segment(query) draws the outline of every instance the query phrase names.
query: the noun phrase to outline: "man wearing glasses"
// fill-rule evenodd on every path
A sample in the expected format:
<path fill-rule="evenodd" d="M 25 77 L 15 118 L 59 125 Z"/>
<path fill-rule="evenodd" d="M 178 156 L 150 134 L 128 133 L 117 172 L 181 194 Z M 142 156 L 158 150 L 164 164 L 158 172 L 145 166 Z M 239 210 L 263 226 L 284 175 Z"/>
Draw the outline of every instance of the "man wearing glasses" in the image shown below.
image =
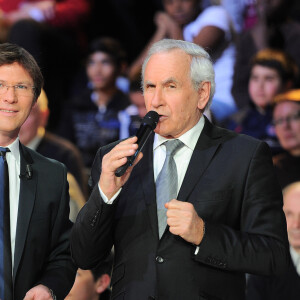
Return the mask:
<path fill-rule="evenodd" d="M 0 299 L 4 300 L 39 300 L 62 299 L 67 295 L 72 286 L 75 275 L 75 267 L 71 260 L 69 252 L 69 233 L 71 226 L 69 219 L 69 201 L 66 168 L 60 163 L 50 160 L 27 148 L 20 143 L 18 136 L 20 128 L 27 118 L 41 91 L 43 80 L 39 67 L 31 55 L 22 48 L 16 45 L 6 43 L 0 45 L 0 187 Z"/>
<path fill-rule="evenodd" d="M 286 152 L 278 155 L 274 157 L 274 164 L 281 187 L 283 188 L 292 182 L 300 180 L 300 89 L 295 90 L 291 90 L 275 97 L 275 105 L 273 115 L 273 125 L 274 125 L 276 134 L 282 147 Z"/>

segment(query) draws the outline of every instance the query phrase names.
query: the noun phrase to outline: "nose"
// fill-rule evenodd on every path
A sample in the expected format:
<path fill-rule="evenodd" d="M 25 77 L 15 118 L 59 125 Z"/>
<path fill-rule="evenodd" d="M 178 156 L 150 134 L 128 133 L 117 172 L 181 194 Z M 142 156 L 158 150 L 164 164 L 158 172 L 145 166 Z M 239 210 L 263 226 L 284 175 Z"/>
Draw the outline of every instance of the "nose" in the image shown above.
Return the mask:
<path fill-rule="evenodd" d="M 9 103 L 13 103 L 17 101 L 17 98 L 15 90 L 13 86 L 7 86 L 6 89 L 7 89 L 3 95 L 1 95 L 2 100 Z"/>
<path fill-rule="evenodd" d="M 151 107 L 156 109 L 163 105 L 163 95 L 161 89 L 158 87 L 156 87 L 155 92 L 150 96 L 152 97 L 151 102 Z"/>

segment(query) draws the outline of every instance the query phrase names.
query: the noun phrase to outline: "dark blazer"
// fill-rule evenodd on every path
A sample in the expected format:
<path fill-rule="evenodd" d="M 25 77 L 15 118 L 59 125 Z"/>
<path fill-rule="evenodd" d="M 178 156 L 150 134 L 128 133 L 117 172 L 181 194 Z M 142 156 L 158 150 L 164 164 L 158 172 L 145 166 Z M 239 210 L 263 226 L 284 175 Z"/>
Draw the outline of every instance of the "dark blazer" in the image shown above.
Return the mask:
<path fill-rule="evenodd" d="M 300 300 L 300 277 L 296 271 L 295 267 L 293 263 L 291 263 L 288 271 L 283 274 L 279 276 L 273 276 L 269 277 L 263 276 L 257 276 L 251 275 L 248 280 L 247 285 L 247 300 L 284 300 L 282 299 L 291 300 Z"/>
<path fill-rule="evenodd" d="M 87 184 L 87 177 L 84 171 L 85 167 L 80 153 L 77 147 L 73 144 L 67 140 L 56 135 L 46 131 L 37 148 L 36 151 L 46 157 L 54 159 L 62 163 L 66 166 L 68 171 L 73 175 L 84 193 L 86 196 L 88 187 Z"/>
<path fill-rule="evenodd" d="M 114 244 L 115 256 L 112 279 L 112 299 L 134 299 L 138 300 L 151 299 L 219 299 L 242 300 L 245 296 L 245 273 L 268 274 L 278 274 L 285 271 L 289 262 L 289 252 L 285 220 L 282 208 L 282 195 L 274 173 L 269 147 L 263 142 L 213 126 L 206 118 L 204 128 L 197 143 L 177 198 L 178 200 L 191 202 L 199 215 L 204 219 L 206 225 L 204 238 L 201 243 L 198 255 L 194 254 L 196 247 L 181 238 L 170 233 L 168 227 L 159 241 L 158 234 L 153 163 L 152 138 L 144 148 L 144 157 L 135 168 L 114 204 L 110 205 L 103 203 L 97 185 L 100 173 L 102 156 L 115 145 L 99 148 L 92 171 L 92 182 L 95 186 L 88 202 L 80 212 L 71 234 L 71 251 L 74 259 L 81 268 L 90 268 L 107 255 Z"/>
<path fill-rule="evenodd" d="M 20 144 L 21 177 L 15 248 L 13 276 L 14 292 L 14 300 L 19 300 L 23 299 L 27 291 L 38 284 L 42 284 L 52 289 L 59 300 L 63 299 L 67 295 L 73 284 L 76 271 L 76 266 L 72 263 L 69 250 L 69 236 L 71 228 L 71 223 L 68 218 L 69 216 L 69 204 L 68 187 L 66 179 L 66 168 L 60 163 L 56 161 L 48 159 Z M 31 165 L 32 171 L 32 178 L 26 178 L 26 165 Z"/>

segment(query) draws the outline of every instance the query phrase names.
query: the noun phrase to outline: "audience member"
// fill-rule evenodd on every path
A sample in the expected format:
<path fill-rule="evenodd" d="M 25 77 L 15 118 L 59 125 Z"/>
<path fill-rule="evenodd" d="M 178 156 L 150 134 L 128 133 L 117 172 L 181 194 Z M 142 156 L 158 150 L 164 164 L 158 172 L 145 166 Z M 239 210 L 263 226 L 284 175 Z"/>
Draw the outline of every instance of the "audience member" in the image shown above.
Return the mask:
<path fill-rule="evenodd" d="M 60 128 L 60 134 L 71 141 L 78 147 L 82 154 L 85 165 L 87 168 L 91 167 L 95 155 L 99 147 L 119 139 L 120 125 L 118 117 L 118 113 L 129 105 L 129 100 L 127 96 L 116 87 L 116 80 L 121 70 L 122 64 L 125 58 L 125 55 L 119 43 L 115 40 L 111 38 L 101 38 L 93 41 L 90 46 L 86 66 L 86 72 L 89 79 L 89 87 L 84 90 L 80 95 L 72 100 L 72 102 L 68 103 L 64 111 Z"/>
<path fill-rule="evenodd" d="M 42 89 L 42 92 L 38 99 L 36 104 L 32 109 L 30 115 L 22 126 L 19 135 L 21 142 L 28 147 L 36 151 L 46 157 L 54 159 L 65 164 L 69 172 L 74 176 L 80 187 L 83 193 L 87 196 L 87 176 L 84 171 L 84 165 L 79 151 L 71 142 L 51 133 L 46 130 L 46 127 L 49 115 L 48 100 L 45 92 Z"/>
<path fill-rule="evenodd" d="M 49 98 L 49 105 L 52 113 L 49 120 L 48 129 L 55 132 L 59 120 L 62 104 L 68 97 L 68 88 L 75 70 L 81 58 L 84 38 L 84 33 L 81 29 L 83 22 L 88 15 L 90 5 L 89 0 L 0 0 L 0 9 L 2 13 L 0 19 L 2 35 L 2 40 L 20 45 L 32 54 L 41 68 L 45 81 L 45 90 Z"/>
<path fill-rule="evenodd" d="M 235 49 L 233 44 L 234 36 L 233 25 L 229 15 L 224 7 L 220 5 L 216 5 L 210 6 L 202 10 L 200 0 L 163 0 L 165 12 L 158 12 L 155 17 L 155 21 L 157 29 L 150 42 L 148 47 L 155 42 L 165 38 L 179 39 L 193 42 L 208 50 L 214 62 L 216 90 L 211 107 L 211 111 L 217 120 L 221 120 L 236 111 L 234 100 L 231 94 L 234 61 Z M 139 74 L 142 62 L 146 54 L 147 47 L 131 67 L 129 75 L 131 78 Z"/>
<path fill-rule="evenodd" d="M 284 204 L 283 208 L 285 213 L 287 225 L 288 236 L 290 247 L 291 262 L 287 272 L 279 276 L 266 277 L 250 275 L 248 282 L 247 293 L 247 300 L 299 300 L 300 298 L 300 181 L 291 184 L 284 188 L 283 193 Z"/>
<path fill-rule="evenodd" d="M 251 58 L 259 51 L 266 48 L 278 49 L 284 51 L 293 58 L 299 69 L 300 65 L 299 47 L 300 49 L 300 25 L 298 22 L 294 21 L 289 18 L 289 10 L 294 0 L 271 0 L 267 1 L 263 0 L 257 0 L 256 9 L 257 7 L 257 23 L 250 30 L 242 32 L 239 37 L 237 43 L 235 67 L 234 68 L 234 75 L 232 91 L 236 104 L 239 109 L 249 105 L 250 101 L 247 88 L 250 75 L 251 63 Z M 298 75 L 297 86 L 299 85 L 299 73 Z"/>
<path fill-rule="evenodd" d="M 250 105 L 240 110 L 226 121 L 223 126 L 234 131 L 252 136 L 268 143 L 273 153 L 276 154 L 282 151 L 275 133 L 272 121 L 272 114 L 274 97 L 278 94 L 283 92 L 293 87 L 294 86 L 297 74 L 297 67 L 290 57 L 280 50 L 265 49 L 257 53 L 252 60 L 252 64 L 248 86 L 248 90 L 251 100 Z"/>
<path fill-rule="evenodd" d="M 282 147 L 287 152 L 276 155 L 273 159 L 276 171 L 281 187 L 283 188 L 287 185 L 295 181 L 300 181 L 300 89 L 299 89 L 286 92 L 275 97 L 275 105 L 273 115 L 273 122 L 276 134 Z"/>
<path fill-rule="evenodd" d="M 141 119 L 145 116 L 146 112 L 146 108 L 143 94 L 140 81 L 131 81 L 129 89 L 129 99 L 132 104 L 124 110 L 119 112 L 120 128 L 120 139 L 129 138 L 127 137 L 135 135 L 141 123 Z"/>
<path fill-rule="evenodd" d="M 109 287 L 111 275 L 113 258 L 111 253 L 107 258 L 96 267 L 90 270 L 86 270 L 78 269 L 76 278 L 73 287 L 68 295 L 64 300 L 110 300 L 110 291 Z"/>

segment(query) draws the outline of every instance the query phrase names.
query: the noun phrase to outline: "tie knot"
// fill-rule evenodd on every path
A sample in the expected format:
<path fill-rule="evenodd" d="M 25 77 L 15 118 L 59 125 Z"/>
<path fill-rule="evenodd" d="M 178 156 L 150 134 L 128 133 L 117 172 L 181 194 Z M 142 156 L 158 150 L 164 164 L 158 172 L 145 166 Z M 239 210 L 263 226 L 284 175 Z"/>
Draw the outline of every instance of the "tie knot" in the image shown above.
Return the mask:
<path fill-rule="evenodd" d="M 1 155 L 4 159 L 5 157 L 7 152 L 10 152 L 9 148 L 0 147 L 0 157 Z"/>
<path fill-rule="evenodd" d="M 172 156 L 184 145 L 180 140 L 176 139 L 175 140 L 167 141 L 166 144 L 166 156 L 168 156 L 172 155 Z"/>

